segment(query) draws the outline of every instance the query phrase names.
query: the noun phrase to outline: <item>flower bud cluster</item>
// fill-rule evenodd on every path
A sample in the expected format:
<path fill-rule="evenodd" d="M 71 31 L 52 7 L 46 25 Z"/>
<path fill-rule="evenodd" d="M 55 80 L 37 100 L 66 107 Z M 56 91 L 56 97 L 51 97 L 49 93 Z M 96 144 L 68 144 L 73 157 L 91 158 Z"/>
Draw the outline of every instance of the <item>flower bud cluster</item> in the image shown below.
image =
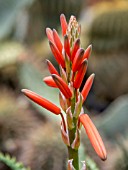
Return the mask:
<path fill-rule="evenodd" d="M 87 80 L 82 90 L 80 92 L 80 88 L 87 70 L 88 62 L 89 57 L 91 53 L 92 47 L 90 44 L 85 51 L 81 46 L 80 37 L 81 28 L 76 19 L 73 15 L 71 17 L 68 24 L 65 17 L 62 13 L 60 19 L 61 26 L 63 39 L 63 44 L 56 30 L 55 29 L 51 30 L 50 28 L 46 28 L 46 33 L 49 41 L 49 45 L 52 53 L 57 63 L 59 64 L 60 72 L 58 72 L 52 63 L 47 59 L 47 64 L 49 71 L 51 75 L 44 78 L 44 82 L 49 86 L 53 88 L 58 88 L 60 92 L 59 93 L 59 97 L 61 109 L 57 106 L 40 96 L 28 90 L 22 90 L 25 95 L 38 104 L 57 115 L 60 115 L 62 119 L 61 126 L 61 130 L 62 138 L 65 144 L 73 149 L 78 149 L 80 144 L 80 133 L 81 125 L 83 125 L 93 147 L 96 152 L 102 160 L 106 160 L 106 151 L 104 145 L 100 136 L 96 128 L 87 114 L 84 114 L 84 111 L 82 107 L 83 104 L 86 99 L 89 92 L 92 86 L 95 74 L 91 74 Z M 69 136 L 69 132 L 74 129 L 75 133 L 72 141 Z M 68 165 L 71 166 L 71 160 Z"/>

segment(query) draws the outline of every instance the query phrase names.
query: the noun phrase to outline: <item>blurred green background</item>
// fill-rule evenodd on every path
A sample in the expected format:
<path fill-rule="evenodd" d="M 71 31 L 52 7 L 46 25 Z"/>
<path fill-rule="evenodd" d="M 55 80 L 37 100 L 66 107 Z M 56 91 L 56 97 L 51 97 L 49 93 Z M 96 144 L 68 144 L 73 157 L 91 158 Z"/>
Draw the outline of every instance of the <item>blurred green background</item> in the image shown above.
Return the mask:
<path fill-rule="evenodd" d="M 103 137 L 108 153 L 108 159 L 105 163 L 100 161 L 92 150 L 84 132 L 82 132 L 83 149 L 82 150 L 95 160 L 100 170 L 128 170 L 128 111 L 128 0 L 122 0 L 61 0 L 0 0 L 0 151 L 4 153 L 8 153 L 12 156 L 16 156 L 17 160 L 23 162 L 25 166 L 29 166 L 33 170 L 66 170 L 66 149 L 61 139 L 60 132 L 60 123 L 59 118 L 31 102 L 22 95 L 20 89 L 27 88 L 36 92 L 59 105 L 58 96 L 58 90 L 52 89 L 46 86 L 42 80 L 44 76 L 49 75 L 46 64 L 45 59 L 50 59 L 57 68 L 57 65 L 50 51 L 45 32 L 45 27 L 55 28 L 61 34 L 59 19 L 60 14 L 64 13 L 69 21 L 70 15 L 75 15 L 82 27 L 81 38 L 82 47 L 87 48 L 88 44 L 92 44 L 93 50 L 89 60 L 88 70 L 83 83 L 84 84 L 88 76 L 94 72 L 96 75 L 94 84 L 84 106 L 86 111 L 91 116 Z M 9 170 L 9 167 L 0 162 L 0 170 Z M 82 160 L 86 159 L 84 155 L 80 155 Z"/>

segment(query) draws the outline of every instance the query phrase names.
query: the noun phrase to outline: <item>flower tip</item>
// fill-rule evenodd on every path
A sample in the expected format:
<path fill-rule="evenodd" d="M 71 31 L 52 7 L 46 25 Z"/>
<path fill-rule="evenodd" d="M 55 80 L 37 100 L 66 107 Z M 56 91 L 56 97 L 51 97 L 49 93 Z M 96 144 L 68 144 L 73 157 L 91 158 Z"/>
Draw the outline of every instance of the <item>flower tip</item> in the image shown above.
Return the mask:
<path fill-rule="evenodd" d="M 50 76 L 48 76 L 43 79 L 43 80 L 46 84 L 47 85 L 51 87 L 57 88 L 57 86 L 52 77 Z"/>
<path fill-rule="evenodd" d="M 88 47 L 92 50 L 92 45 L 91 43 Z"/>
<path fill-rule="evenodd" d="M 101 158 L 102 161 L 106 161 L 107 159 L 107 155 L 105 155 L 104 158 Z"/>
<path fill-rule="evenodd" d="M 91 76 L 93 80 L 95 77 L 95 73 L 92 73 Z"/>
<path fill-rule="evenodd" d="M 49 60 L 48 59 L 45 60 L 46 62 L 47 65 L 49 62 Z"/>
<path fill-rule="evenodd" d="M 27 89 L 22 89 L 21 92 L 25 94 L 27 91 Z"/>
<path fill-rule="evenodd" d="M 60 16 L 60 18 L 64 17 L 66 16 L 62 13 Z"/>
<path fill-rule="evenodd" d="M 46 33 L 50 30 L 51 30 L 48 26 L 46 29 Z"/>

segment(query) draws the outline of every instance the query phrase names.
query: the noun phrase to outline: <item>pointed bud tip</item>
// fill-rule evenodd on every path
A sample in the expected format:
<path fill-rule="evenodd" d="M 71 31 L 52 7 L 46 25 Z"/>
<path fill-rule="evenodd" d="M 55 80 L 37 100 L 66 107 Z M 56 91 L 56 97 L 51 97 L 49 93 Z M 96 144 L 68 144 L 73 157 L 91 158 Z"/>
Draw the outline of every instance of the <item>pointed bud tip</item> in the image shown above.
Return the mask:
<path fill-rule="evenodd" d="M 106 161 L 107 159 L 107 157 L 106 154 L 104 158 L 101 158 L 102 161 Z"/>
<path fill-rule="evenodd" d="M 45 29 L 47 36 L 50 31 L 51 34 L 52 30 L 48 27 Z"/>
<path fill-rule="evenodd" d="M 52 30 L 48 27 L 46 27 L 46 33 L 48 30 Z"/>
<path fill-rule="evenodd" d="M 88 47 L 91 49 L 92 49 L 92 45 L 91 43 Z"/>
<path fill-rule="evenodd" d="M 92 73 L 91 75 L 94 80 L 95 74 L 96 73 Z"/>
<path fill-rule="evenodd" d="M 49 60 L 48 59 L 45 60 L 46 62 L 47 65 L 49 62 Z"/>
<path fill-rule="evenodd" d="M 59 18 L 64 17 L 66 16 L 62 13 L 60 16 L 61 17 Z"/>
<path fill-rule="evenodd" d="M 21 92 L 24 93 L 25 93 L 27 89 L 22 89 Z"/>

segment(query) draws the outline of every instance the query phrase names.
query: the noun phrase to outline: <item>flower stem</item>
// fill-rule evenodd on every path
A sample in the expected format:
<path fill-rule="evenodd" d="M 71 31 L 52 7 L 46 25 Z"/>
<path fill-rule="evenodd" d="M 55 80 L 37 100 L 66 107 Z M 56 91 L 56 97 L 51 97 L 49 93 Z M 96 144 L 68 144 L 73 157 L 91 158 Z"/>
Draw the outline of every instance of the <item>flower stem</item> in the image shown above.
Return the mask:
<path fill-rule="evenodd" d="M 76 169 L 74 170 L 79 170 L 79 160 L 78 149 L 73 149 L 71 145 L 73 142 L 75 138 L 76 128 L 77 124 L 77 120 L 74 116 L 73 118 L 73 120 L 74 128 L 72 129 L 68 129 L 69 136 L 70 146 L 68 146 L 68 152 L 69 160 L 72 159 L 73 159 L 73 167 Z M 74 97 L 71 102 L 71 109 L 73 116 L 74 114 L 76 100 L 76 95 L 77 91 L 78 90 L 74 89 Z"/>
<path fill-rule="evenodd" d="M 72 159 L 73 159 L 73 165 L 75 169 L 75 170 L 79 170 L 79 160 L 78 149 L 74 149 L 70 146 L 68 146 L 68 152 L 69 160 Z M 75 130 L 76 132 L 75 128 L 71 130 L 69 130 L 69 134 L 70 144 L 72 143 L 75 137 Z"/>

